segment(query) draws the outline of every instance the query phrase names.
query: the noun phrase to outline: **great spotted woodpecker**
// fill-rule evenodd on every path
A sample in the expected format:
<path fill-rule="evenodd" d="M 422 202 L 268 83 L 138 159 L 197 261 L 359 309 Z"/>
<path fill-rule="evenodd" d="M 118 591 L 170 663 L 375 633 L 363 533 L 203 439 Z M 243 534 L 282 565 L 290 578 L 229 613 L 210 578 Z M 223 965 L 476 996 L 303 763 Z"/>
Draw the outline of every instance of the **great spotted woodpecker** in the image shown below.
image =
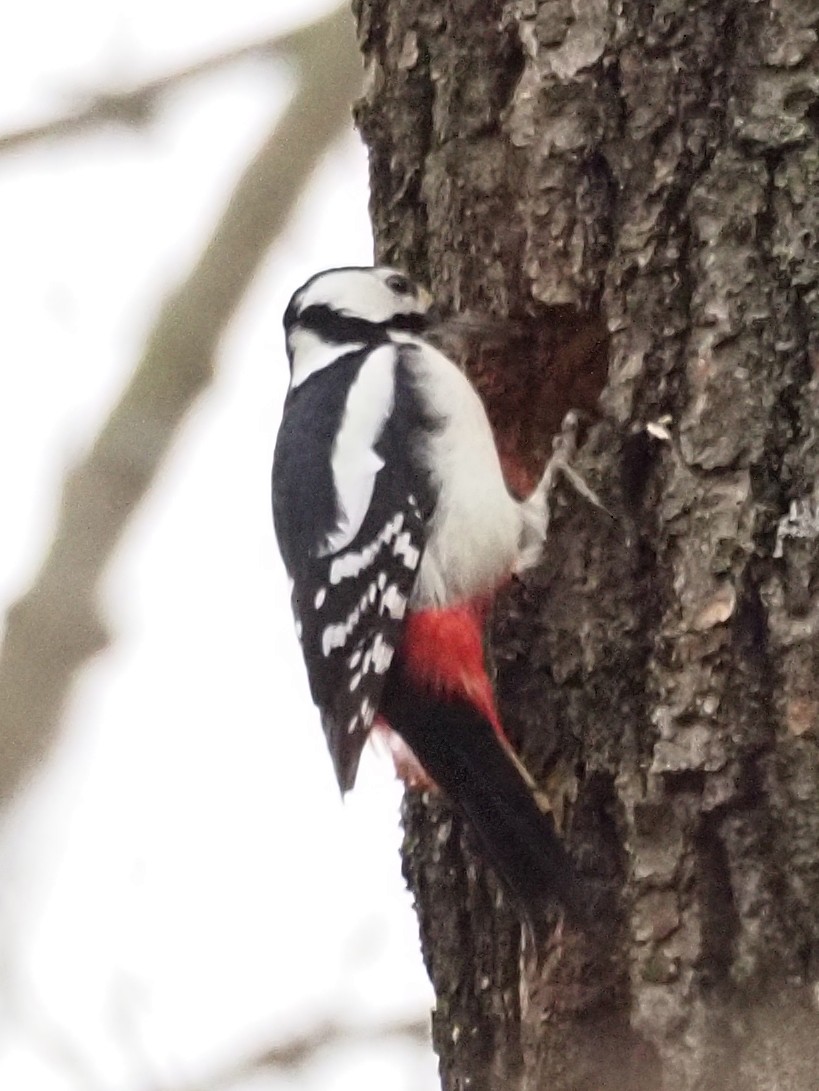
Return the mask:
<path fill-rule="evenodd" d="M 530 498 L 519 503 L 507 489 L 487 416 L 478 394 L 457 366 L 425 338 L 433 320 L 432 297 L 397 270 L 380 267 L 334 269 L 317 274 L 294 293 L 283 320 L 291 375 L 275 451 L 272 484 L 275 531 L 292 587 L 292 605 L 310 682 L 342 793 L 353 787 L 363 746 L 372 728 L 389 726 L 417 758 L 396 762 L 436 783 L 473 826 L 487 857 L 527 921 L 533 925 L 552 901 L 578 909 L 573 870 L 551 819 L 538 805 L 532 782 L 504 737 L 485 663 L 482 639 L 485 611 L 497 589 L 516 572 L 538 561 L 547 527 L 552 465 Z"/>

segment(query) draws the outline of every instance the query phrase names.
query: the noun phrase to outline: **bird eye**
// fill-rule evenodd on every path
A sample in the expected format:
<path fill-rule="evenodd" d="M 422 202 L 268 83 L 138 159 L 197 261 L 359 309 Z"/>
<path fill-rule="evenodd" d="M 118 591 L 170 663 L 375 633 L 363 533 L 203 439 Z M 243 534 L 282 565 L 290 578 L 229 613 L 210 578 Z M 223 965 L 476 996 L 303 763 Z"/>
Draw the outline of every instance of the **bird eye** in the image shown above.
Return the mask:
<path fill-rule="evenodd" d="M 414 293 L 414 287 L 411 281 L 405 276 L 401 274 L 393 274 L 387 278 L 386 284 L 389 289 L 399 295 L 410 295 Z"/>

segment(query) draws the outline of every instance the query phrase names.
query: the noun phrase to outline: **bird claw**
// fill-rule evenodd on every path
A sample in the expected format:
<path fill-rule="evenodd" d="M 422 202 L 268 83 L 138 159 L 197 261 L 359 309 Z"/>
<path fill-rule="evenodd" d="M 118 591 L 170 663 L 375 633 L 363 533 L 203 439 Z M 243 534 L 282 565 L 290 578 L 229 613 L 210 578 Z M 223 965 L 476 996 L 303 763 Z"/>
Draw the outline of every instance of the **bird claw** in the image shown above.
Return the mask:
<path fill-rule="evenodd" d="M 552 454 L 546 466 L 538 489 L 543 489 L 547 497 L 553 488 L 558 476 L 562 474 L 577 492 L 590 503 L 610 515 L 611 514 L 594 491 L 590 487 L 582 476 L 570 465 L 577 450 L 577 440 L 580 418 L 577 410 L 570 410 L 563 418 L 560 431 L 552 440 Z"/>
<path fill-rule="evenodd" d="M 577 449 L 577 436 L 580 418 L 577 410 L 571 410 L 564 416 L 560 431 L 553 439 L 552 454 L 547 463 L 539 483 L 531 495 L 522 505 L 525 527 L 516 569 L 516 573 L 521 573 L 539 562 L 547 535 L 551 516 L 549 503 L 557 478 L 562 475 L 579 494 L 590 503 L 610 516 L 611 514 L 596 494 L 571 464 Z"/>
<path fill-rule="evenodd" d="M 547 777 L 545 789 L 540 789 L 541 794 L 549 801 L 549 808 L 552 814 L 557 830 L 563 833 L 566 827 L 567 819 L 573 805 L 577 801 L 579 790 L 579 781 L 574 772 L 565 761 L 559 760 Z"/>
<path fill-rule="evenodd" d="M 528 787 L 541 813 L 552 815 L 556 828 L 561 832 L 564 828 L 567 812 L 578 796 L 578 779 L 565 763 L 560 761 L 547 776 L 545 786 L 539 785 L 523 761 L 517 754 L 507 739 L 503 736 L 500 740 L 507 754 Z"/>

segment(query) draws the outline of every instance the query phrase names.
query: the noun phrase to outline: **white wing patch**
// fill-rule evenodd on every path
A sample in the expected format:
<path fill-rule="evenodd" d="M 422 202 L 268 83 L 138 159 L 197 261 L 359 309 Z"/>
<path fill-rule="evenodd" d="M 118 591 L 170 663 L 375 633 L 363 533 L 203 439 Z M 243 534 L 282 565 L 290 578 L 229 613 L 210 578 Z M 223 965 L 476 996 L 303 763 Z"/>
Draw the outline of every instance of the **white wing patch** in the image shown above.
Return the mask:
<path fill-rule="evenodd" d="M 319 549 L 318 556 L 337 553 L 351 543 L 359 532 L 372 499 L 376 476 L 385 463 L 373 449 L 393 408 L 395 371 L 397 356 L 395 346 L 386 345 L 375 350 L 367 357 L 349 391 L 341 424 L 332 452 L 332 473 L 340 517 L 339 524 Z"/>

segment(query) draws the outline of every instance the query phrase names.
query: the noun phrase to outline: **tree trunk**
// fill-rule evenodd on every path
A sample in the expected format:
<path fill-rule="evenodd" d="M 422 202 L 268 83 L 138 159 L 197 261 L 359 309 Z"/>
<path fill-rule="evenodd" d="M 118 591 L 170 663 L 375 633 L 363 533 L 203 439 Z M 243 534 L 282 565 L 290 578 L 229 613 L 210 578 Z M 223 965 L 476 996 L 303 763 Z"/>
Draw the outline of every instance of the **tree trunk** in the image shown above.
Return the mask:
<path fill-rule="evenodd" d="M 602 497 L 612 518 L 565 489 L 559 493 L 544 566 L 499 603 L 491 639 L 503 715 L 530 768 L 567 802 L 563 825 L 579 867 L 591 884 L 606 943 L 563 930 L 537 962 L 520 954 L 520 927 L 445 801 L 407 798 L 404 868 L 417 902 L 424 956 L 438 997 L 433 1030 L 445 1090 L 814 1091 L 819 1084 L 819 368 L 819 87 L 815 1 L 801 0 L 357 0 L 355 7 L 369 77 L 357 117 L 371 153 L 372 205 L 378 256 L 410 269 L 450 306 L 508 318 L 505 346 L 471 352 L 466 363 L 486 399 L 504 457 L 522 483 L 541 465 L 563 412 L 573 405 L 595 413 L 576 465 Z"/>

